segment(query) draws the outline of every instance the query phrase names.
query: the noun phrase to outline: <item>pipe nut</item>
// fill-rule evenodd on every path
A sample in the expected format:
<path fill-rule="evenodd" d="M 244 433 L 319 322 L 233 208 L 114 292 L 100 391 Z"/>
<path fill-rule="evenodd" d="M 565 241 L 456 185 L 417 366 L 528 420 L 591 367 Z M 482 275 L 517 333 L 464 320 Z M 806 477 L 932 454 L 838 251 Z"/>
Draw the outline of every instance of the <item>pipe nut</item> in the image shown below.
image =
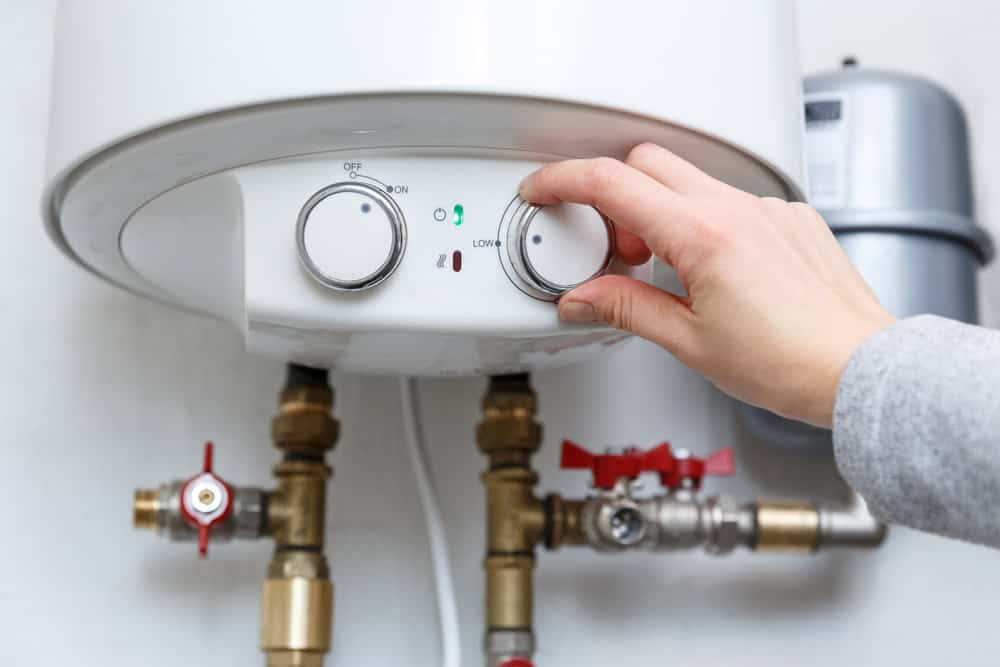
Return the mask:
<path fill-rule="evenodd" d="M 542 428 L 540 424 L 527 418 L 504 417 L 495 419 L 488 419 L 478 425 L 476 437 L 479 448 L 483 453 L 489 454 L 498 450 L 518 450 L 522 452 L 531 453 L 539 448 L 542 438 Z"/>
<path fill-rule="evenodd" d="M 706 544 L 706 550 L 714 554 L 725 554 L 732 551 L 741 544 L 748 544 L 752 535 L 752 517 L 732 499 L 724 497 L 714 497 L 706 500 L 704 509 L 709 522 Z"/>
<path fill-rule="evenodd" d="M 284 450 L 314 452 L 332 449 L 337 440 L 339 433 L 339 422 L 326 412 L 312 411 L 303 411 L 277 415 L 272 421 L 272 437 L 277 447 Z"/>

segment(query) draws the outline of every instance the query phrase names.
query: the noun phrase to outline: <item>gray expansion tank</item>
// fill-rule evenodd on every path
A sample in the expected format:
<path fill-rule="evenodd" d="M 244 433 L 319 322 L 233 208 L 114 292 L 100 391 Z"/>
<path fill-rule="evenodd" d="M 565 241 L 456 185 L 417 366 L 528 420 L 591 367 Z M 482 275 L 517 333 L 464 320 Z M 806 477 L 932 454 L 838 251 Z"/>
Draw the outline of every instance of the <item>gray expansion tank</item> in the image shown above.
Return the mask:
<path fill-rule="evenodd" d="M 805 142 L 809 184 L 809 201 L 824 217 L 855 266 L 872 287 L 885 308 L 899 317 L 930 313 L 973 323 L 978 321 L 976 271 L 992 259 L 994 251 L 990 236 L 974 222 L 968 133 L 963 111 L 956 99 L 939 86 L 920 78 L 891 72 L 846 67 L 840 70 L 808 77 L 804 84 Z M 756 437 L 779 444 L 802 445 L 830 443 L 830 432 L 783 419 L 760 409 L 742 405 L 743 420 Z"/>

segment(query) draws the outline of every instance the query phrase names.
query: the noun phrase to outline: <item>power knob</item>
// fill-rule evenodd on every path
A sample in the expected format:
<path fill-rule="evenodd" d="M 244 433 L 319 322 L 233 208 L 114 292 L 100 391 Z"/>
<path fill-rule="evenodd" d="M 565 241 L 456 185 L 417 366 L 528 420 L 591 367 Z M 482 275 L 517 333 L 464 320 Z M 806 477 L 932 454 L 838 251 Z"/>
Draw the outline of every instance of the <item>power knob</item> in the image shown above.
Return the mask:
<path fill-rule="evenodd" d="M 509 206 L 504 221 L 506 228 L 506 252 L 501 252 L 501 260 L 512 282 L 524 292 L 539 299 L 554 300 L 567 291 L 604 273 L 610 264 L 615 248 L 614 230 L 609 220 L 593 207 L 576 204 L 562 204 L 544 207 L 529 203 L 517 197 Z"/>
<path fill-rule="evenodd" d="M 403 256 L 406 244 L 406 224 L 401 210 L 394 200 L 381 190 L 363 183 L 341 182 L 325 187 L 310 197 L 301 210 L 296 229 L 297 248 L 300 262 L 312 277 L 328 288 L 345 291 L 359 291 L 373 287 L 384 281 L 395 271 Z"/>

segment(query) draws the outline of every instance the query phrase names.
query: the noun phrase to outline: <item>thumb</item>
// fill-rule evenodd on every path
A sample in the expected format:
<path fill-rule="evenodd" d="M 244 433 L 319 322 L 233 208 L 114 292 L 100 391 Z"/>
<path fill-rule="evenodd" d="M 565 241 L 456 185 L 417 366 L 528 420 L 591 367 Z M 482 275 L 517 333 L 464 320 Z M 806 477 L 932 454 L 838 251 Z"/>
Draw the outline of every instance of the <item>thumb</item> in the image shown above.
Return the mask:
<path fill-rule="evenodd" d="M 685 357 L 693 342 L 693 314 L 685 302 L 675 295 L 644 282 L 624 276 L 610 275 L 592 280 L 563 295 L 558 304 L 560 320 L 571 322 L 601 322 L 632 333 L 656 343 L 676 356 Z"/>

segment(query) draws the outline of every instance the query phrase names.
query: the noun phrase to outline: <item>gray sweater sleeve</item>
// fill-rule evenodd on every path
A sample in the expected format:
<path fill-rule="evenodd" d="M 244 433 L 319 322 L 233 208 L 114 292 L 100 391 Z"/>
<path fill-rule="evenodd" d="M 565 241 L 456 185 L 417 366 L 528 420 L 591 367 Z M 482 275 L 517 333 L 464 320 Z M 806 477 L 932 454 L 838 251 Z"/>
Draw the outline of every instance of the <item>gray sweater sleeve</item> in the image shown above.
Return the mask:
<path fill-rule="evenodd" d="M 921 316 L 901 321 L 865 342 L 854 354 L 842 376 L 837 395 L 834 419 L 834 445 L 837 462 L 844 479 L 866 499 L 872 513 L 881 520 L 1000 548 L 1000 333 L 932 316 Z"/>

